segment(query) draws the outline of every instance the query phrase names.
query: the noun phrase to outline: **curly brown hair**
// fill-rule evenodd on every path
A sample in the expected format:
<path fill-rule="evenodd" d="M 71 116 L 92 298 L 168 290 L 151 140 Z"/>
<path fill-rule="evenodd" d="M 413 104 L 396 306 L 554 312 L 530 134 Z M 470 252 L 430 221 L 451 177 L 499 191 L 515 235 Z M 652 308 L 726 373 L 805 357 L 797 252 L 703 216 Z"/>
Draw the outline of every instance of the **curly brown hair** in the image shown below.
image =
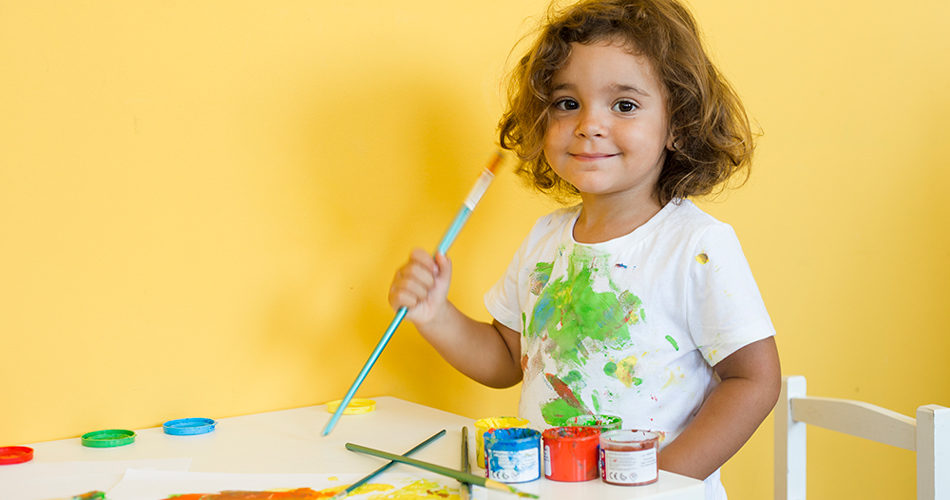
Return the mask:
<path fill-rule="evenodd" d="M 551 86 L 554 75 L 565 63 L 571 52 L 571 43 L 587 44 L 618 40 L 629 46 L 635 54 L 647 56 L 667 93 L 667 108 L 674 147 L 666 156 L 656 187 L 656 195 L 661 204 L 676 199 L 708 194 L 740 170 L 747 172 L 754 149 L 753 137 L 744 108 L 736 93 L 711 62 L 703 47 L 695 21 L 687 9 L 675 0 L 584 0 L 563 10 L 551 6 L 546 23 L 534 44 L 513 69 L 509 82 L 508 107 L 499 124 L 500 146 L 516 153 L 520 161 L 517 172 L 540 190 L 561 199 L 571 198 L 578 193 L 576 188 L 560 178 L 551 168 L 543 154 L 544 137 L 551 105 Z"/>

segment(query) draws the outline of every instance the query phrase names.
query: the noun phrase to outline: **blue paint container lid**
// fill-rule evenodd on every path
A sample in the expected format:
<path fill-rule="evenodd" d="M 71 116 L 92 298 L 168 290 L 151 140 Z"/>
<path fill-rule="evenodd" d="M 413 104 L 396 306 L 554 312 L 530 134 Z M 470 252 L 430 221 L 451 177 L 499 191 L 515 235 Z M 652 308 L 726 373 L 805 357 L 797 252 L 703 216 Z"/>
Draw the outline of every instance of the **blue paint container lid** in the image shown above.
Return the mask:
<path fill-rule="evenodd" d="M 205 418 L 185 418 L 167 421 L 163 425 L 164 433 L 172 435 L 195 435 L 208 433 L 213 431 L 216 423 L 213 419 Z"/>

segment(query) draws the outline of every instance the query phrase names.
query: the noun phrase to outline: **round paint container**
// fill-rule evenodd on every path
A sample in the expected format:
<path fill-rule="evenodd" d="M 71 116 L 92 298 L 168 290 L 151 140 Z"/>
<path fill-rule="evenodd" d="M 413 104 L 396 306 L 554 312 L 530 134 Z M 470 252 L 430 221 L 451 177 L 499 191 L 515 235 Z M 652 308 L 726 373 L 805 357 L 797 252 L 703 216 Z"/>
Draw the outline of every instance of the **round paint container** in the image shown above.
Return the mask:
<path fill-rule="evenodd" d="M 484 445 L 484 435 L 491 430 L 505 428 L 524 428 L 529 425 L 529 421 L 523 418 L 502 416 L 504 417 L 491 417 L 479 419 L 474 422 L 476 443 L 476 461 L 478 466 L 482 468 L 487 468 L 485 459 L 486 457 Z"/>
<path fill-rule="evenodd" d="M 598 478 L 598 454 L 600 431 L 593 427 L 557 427 L 547 429 L 542 433 L 545 477 L 552 480 L 570 482 L 586 481 Z"/>
<path fill-rule="evenodd" d="M 565 422 L 565 426 L 591 427 L 599 429 L 601 433 L 616 430 L 622 429 L 622 420 L 620 416 L 601 414 L 593 415 L 581 415 L 568 418 Z"/>
<path fill-rule="evenodd" d="M 486 478 L 506 483 L 521 483 L 539 479 L 541 475 L 541 454 L 540 449 L 541 433 L 535 430 L 526 428 L 503 428 L 490 431 L 484 434 L 487 469 L 486 467 Z"/>
<path fill-rule="evenodd" d="M 636 486 L 649 484 L 655 482 L 658 478 L 657 456 L 660 434 L 655 432 L 639 430 L 618 430 L 600 434 L 600 463 L 601 477 L 604 482 L 615 485 Z"/>
<path fill-rule="evenodd" d="M 118 429 L 109 429 L 107 430 L 94 431 L 82 435 L 81 440 L 81 444 L 87 447 L 104 448 L 122 446 L 130 444 L 134 442 L 136 434 L 132 430 Z"/>
<path fill-rule="evenodd" d="M 214 430 L 216 423 L 213 419 L 205 418 L 184 418 L 168 421 L 163 424 L 163 429 L 166 434 L 173 435 L 196 435 L 208 433 Z"/>
<path fill-rule="evenodd" d="M 363 414 L 371 412 L 375 410 L 376 402 L 371 399 L 355 398 L 350 400 L 342 414 L 346 415 Z M 326 408 L 328 412 L 335 414 L 343 400 L 335 400 L 326 403 Z"/>
<path fill-rule="evenodd" d="M 8 447 L 0 447 L 0 465 L 10 465 L 28 462 L 33 459 L 34 451 L 32 448 L 24 446 L 10 446 Z"/>

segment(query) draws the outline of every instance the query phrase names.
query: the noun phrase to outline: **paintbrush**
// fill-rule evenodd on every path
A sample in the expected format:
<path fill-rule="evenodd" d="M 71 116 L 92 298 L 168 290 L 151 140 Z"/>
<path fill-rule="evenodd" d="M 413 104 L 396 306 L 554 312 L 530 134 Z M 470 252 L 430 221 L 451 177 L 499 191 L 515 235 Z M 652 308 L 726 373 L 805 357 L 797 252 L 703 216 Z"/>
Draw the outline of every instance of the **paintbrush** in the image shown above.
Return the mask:
<path fill-rule="evenodd" d="M 510 493 L 525 498 L 539 498 L 537 495 L 520 491 L 503 483 L 477 475 L 414 459 L 346 442 L 345 446 L 348 450 L 367 454 L 414 466 L 434 473 L 453 478 L 465 483 L 482 486 L 489 489 Z"/>
<path fill-rule="evenodd" d="M 468 436 L 467 427 L 464 425 L 461 429 L 461 470 L 467 473 L 471 472 L 469 461 L 468 442 Z M 469 500 L 471 495 L 471 483 L 460 482 L 460 496 L 461 500 Z"/>
<path fill-rule="evenodd" d="M 344 498 L 357 488 L 396 464 L 395 460 L 388 463 L 382 466 L 349 486 L 337 494 L 330 498 L 330 500 L 339 500 Z M 404 457 L 408 456 L 423 448 L 434 441 L 440 438 L 446 433 L 445 428 L 425 440 L 403 454 Z"/>
<path fill-rule="evenodd" d="M 500 163 L 503 157 L 500 150 L 491 160 L 474 185 L 452 223 L 441 240 L 436 250 L 436 254 L 445 254 L 456 238 L 477 204 L 486 191 L 494 177 L 494 171 Z M 409 310 L 404 306 L 398 309 L 394 318 L 373 351 L 322 432 L 323 436 L 329 435 L 357 390 Z"/>

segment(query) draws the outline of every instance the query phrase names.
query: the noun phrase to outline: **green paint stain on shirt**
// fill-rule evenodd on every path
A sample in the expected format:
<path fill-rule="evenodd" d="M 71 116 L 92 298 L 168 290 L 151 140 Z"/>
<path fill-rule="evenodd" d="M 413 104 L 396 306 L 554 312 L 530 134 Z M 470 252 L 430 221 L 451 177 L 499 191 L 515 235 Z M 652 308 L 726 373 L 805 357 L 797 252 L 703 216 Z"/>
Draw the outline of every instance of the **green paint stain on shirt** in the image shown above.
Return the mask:
<path fill-rule="evenodd" d="M 632 293 L 618 290 L 610 281 L 606 267 L 597 264 L 603 258 L 587 247 L 577 246 L 569 256 L 566 274 L 547 283 L 540 292 L 525 334 L 529 338 L 546 334 L 553 345 L 551 356 L 558 362 L 582 366 L 589 355 L 583 344 L 584 339 L 592 339 L 594 346 L 604 343 L 620 345 L 629 341 L 628 325 L 639 323 L 643 316 L 642 301 Z M 595 280 L 601 275 L 606 277 L 611 289 L 600 292 L 594 290 Z M 548 270 L 550 264 L 539 263 L 534 274 L 539 274 L 541 269 Z"/>
<path fill-rule="evenodd" d="M 677 343 L 673 337 L 669 335 L 668 334 L 665 338 L 674 348 L 677 352 L 679 349 L 678 345 Z"/>
<path fill-rule="evenodd" d="M 545 404 L 541 409 L 542 415 L 546 423 L 555 426 L 564 426 L 568 418 L 586 413 L 581 410 L 574 407 L 561 398 L 559 398 Z"/>
<path fill-rule="evenodd" d="M 604 365 L 604 369 L 603 370 L 605 374 L 612 376 L 616 373 L 617 368 L 617 364 L 615 362 L 611 361 Z"/>
<path fill-rule="evenodd" d="M 553 262 L 537 262 L 535 268 L 535 269 L 531 274 L 529 284 L 531 294 L 538 295 L 550 279 L 553 268 Z"/>

